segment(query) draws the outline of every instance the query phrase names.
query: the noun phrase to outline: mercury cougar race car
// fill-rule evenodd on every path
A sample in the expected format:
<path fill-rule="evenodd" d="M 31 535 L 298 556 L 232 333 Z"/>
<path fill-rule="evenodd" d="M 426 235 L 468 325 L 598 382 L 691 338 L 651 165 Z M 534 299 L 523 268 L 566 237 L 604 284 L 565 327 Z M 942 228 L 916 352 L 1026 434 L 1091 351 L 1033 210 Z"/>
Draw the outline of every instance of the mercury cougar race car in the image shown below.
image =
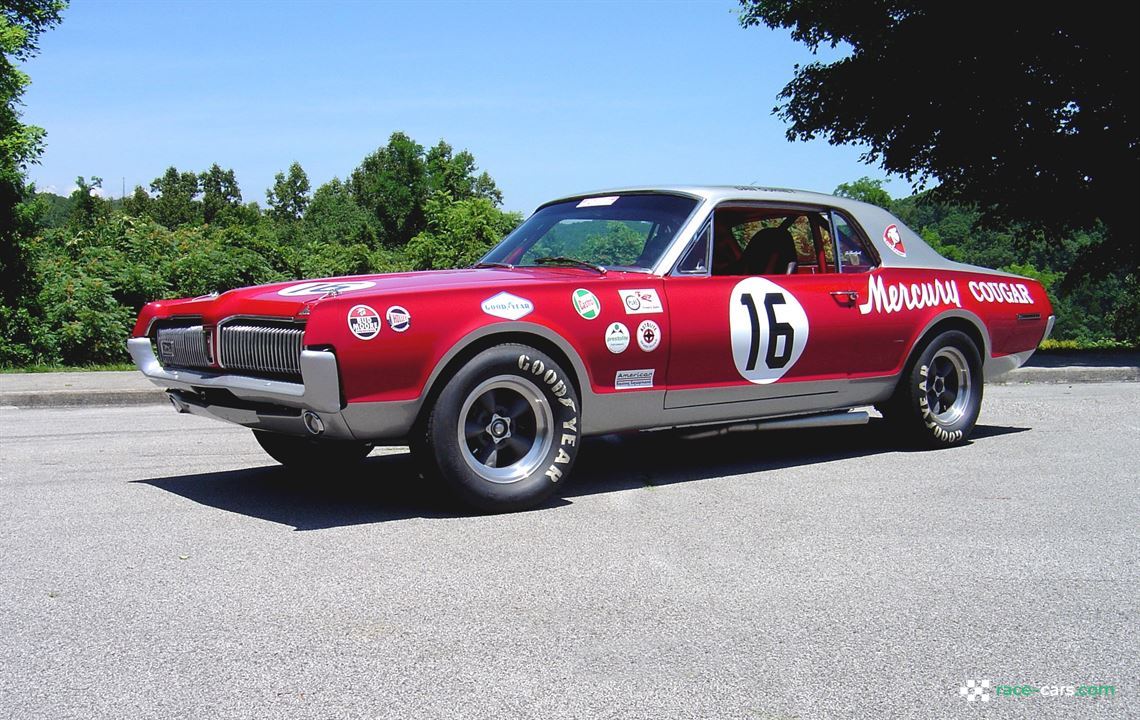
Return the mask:
<path fill-rule="evenodd" d="M 984 382 L 1020 366 L 1050 332 L 1055 318 L 1043 287 L 1034 280 L 946 260 L 886 210 L 849 199 L 779 188 L 680 186 L 613 190 L 565 197 L 543 205 L 472 268 L 283 282 L 195 298 L 152 302 L 143 308 L 127 346 L 140 371 L 167 391 L 175 409 L 247 426 L 266 453 L 288 467 L 321 468 L 361 461 L 376 445 L 410 445 L 425 475 L 441 479 L 468 503 L 488 511 L 510 511 L 539 505 L 568 480 L 585 436 L 641 430 L 735 424 L 759 429 L 866 423 L 873 405 L 890 426 L 921 444 L 937 448 L 965 442 L 978 418 Z"/>

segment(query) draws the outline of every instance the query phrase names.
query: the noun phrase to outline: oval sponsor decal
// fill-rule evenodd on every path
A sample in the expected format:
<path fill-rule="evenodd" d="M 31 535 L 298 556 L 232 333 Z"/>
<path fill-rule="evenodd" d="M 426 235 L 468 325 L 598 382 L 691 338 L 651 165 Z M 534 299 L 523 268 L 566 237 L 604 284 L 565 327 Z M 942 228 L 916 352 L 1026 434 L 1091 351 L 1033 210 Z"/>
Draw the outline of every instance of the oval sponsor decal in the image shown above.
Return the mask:
<path fill-rule="evenodd" d="M 389 327 L 394 331 L 400 333 L 407 331 L 410 326 L 410 313 L 404 308 L 400 306 L 390 306 L 386 312 L 386 317 Z"/>
<path fill-rule="evenodd" d="M 739 374 L 752 383 L 763 384 L 775 382 L 786 374 L 800 358 L 807 343 L 809 332 L 809 321 L 804 309 L 792 293 L 766 278 L 750 277 L 741 281 L 734 287 L 729 300 L 729 313 L 733 359 Z"/>
<path fill-rule="evenodd" d="M 353 335 L 362 340 L 370 340 L 380 333 L 380 317 L 378 312 L 369 306 L 365 305 L 354 305 L 348 313 L 348 326 Z"/>
<path fill-rule="evenodd" d="M 893 252 L 902 257 L 906 257 L 906 251 L 897 225 L 891 223 L 884 231 L 883 237 L 884 241 Z"/>
<path fill-rule="evenodd" d="M 298 284 L 280 290 L 277 294 L 281 296 L 292 297 L 314 295 L 326 295 L 330 293 L 342 293 L 374 287 L 375 283 L 371 281 L 317 281 Z"/>
<path fill-rule="evenodd" d="M 596 296 L 590 291 L 581 287 L 573 291 L 572 298 L 574 308 L 581 317 L 588 320 L 592 320 L 598 317 L 601 309 L 600 302 Z"/>
<path fill-rule="evenodd" d="M 627 327 L 623 324 L 619 322 L 613 322 L 607 329 L 605 337 L 605 343 L 608 350 L 612 353 L 619 354 L 625 351 L 628 347 L 630 343 L 630 335 Z"/>
<path fill-rule="evenodd" d="M 650 352 L 654 350 L 659 346 L 661 339 L 661 332 L 657 323 L 651 320 L 645 320 L 640 323 L 637 329 L 637 339 L 639 347 L 646 352 Z"/>

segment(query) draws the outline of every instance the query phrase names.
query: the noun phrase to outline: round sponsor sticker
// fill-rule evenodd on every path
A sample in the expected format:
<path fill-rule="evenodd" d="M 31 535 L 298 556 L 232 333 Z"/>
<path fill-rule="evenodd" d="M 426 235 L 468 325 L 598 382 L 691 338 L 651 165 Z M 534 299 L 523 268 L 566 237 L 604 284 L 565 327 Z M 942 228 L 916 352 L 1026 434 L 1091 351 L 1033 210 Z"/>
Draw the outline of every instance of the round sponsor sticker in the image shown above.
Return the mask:
<path fill-rule="evenodd" d="M 608 349 L 611 353 L 619 354 L 625 351 L 628 347 L 630 343 L 630 335 L 627 327 L 623 324 L 619 322 L 613 322 L 607 329 L 605 337 L 605 342 Z"/>
<path fill-rule="evenodd" d="M 600 313 L 600 302 L 596 296 L 590 291 L 586 289 L 580 288 L 573 291 L 572 299 L 575 309 L 581 317 L 588 320 L 592 320 L 598 317 Z"/>
<path fill-rule="evenodd" d="M 649 352 L 654 350 L 659 346 L 661 339 L 661 332 L 657 322 L 650 320 L 645 320 L 638 325 L 637 332 L 637 339 L 639 347 L 644 351 Z"/>
<path fill-rule="evenodd" d="M 891 223 L 884 231 L 883 237 L 884 241 L 893 252 L 902 257 L 906 257 L 906 251 L 897 225 Z"/>
<path fill-rule="evenodd" d="M 801 356 L 808 341 L 809 321 L 804 309 L 792 293 L 766 278 L 750 277 L 738 282 L 730 295 L 728 308 L 731 334 L 731 345 L 734 362 L 740 375 L 752 383 L 765 384 L 777 381 L 791 369 Z"/>
<path fill-rule="evenodd" d="M 392 306 L 387 309 L 386 314 L 387 323 L 392 330 L 399 333 L 405 332 L 410 326 L 410 313 L 404 308 L 400 306 Z"/>
<path fill-rule="evenodd" d="M 348 314 L 348 325 L 353 335 L 362 340 L 370 340 L 380 333 L 380 317 L 376 310 L 366 305 L 356 305 L 351 308 Z"/>

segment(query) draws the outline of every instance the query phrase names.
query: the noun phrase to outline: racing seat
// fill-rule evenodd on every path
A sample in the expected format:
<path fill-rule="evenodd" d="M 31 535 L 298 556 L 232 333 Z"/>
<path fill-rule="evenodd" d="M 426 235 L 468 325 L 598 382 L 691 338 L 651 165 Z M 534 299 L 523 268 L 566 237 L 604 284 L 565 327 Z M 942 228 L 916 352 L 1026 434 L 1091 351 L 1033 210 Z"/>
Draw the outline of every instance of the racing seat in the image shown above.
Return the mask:
<path fill-rule="evenodd" d="M 787 229 L 780 227 L 762 228 L 753 235 L 743 253 L 742 259 L 747 274 L 752 275 L 794 274 L 798 265 L 798 257 L 793 237 Z"/>

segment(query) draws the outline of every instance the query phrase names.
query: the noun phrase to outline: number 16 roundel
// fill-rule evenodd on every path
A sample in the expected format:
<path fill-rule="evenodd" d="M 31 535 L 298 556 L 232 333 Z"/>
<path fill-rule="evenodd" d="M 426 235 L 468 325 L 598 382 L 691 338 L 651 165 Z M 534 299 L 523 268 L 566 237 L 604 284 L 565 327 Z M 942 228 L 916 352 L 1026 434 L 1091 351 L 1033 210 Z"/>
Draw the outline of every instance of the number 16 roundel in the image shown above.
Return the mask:
<path fill-rule="evenodd" d="M 752 383 L 763 384 L 775 382 L 788 372 L 801 356 L 808 339 L 809 323 L 804 309 L 790 292 L 768 279 L 757 277 L 750 277 L 741 281 L 733 288 L 729 301 L 729 312 L 733 358 L 739 374 Z"/>

